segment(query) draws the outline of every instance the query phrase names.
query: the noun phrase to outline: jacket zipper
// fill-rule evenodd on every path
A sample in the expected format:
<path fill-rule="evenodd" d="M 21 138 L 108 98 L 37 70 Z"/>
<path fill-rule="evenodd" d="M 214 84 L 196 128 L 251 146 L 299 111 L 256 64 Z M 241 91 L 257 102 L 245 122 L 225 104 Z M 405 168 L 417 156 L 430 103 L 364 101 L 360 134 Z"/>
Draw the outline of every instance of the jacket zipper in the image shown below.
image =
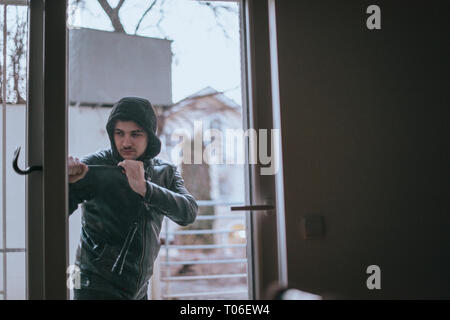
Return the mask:
<path fill-rule="evenodd" d="M 140 263 L 139 265 L 140 267 L 139 275 L 137 283 L 137 290 L 135 291 L 139 291 L 140 287 L 139 285 L 140 285 L 143 269 L 143 262 L 145 254 L 145 219 L 143 215 L 142 218 L 142 238 L 143 248 Z"/>
<path fill-rule="evenodd" d="M 141 209 L 142 215 L 142 226 L 143 224 L 142 231 L 142 240 L 143 246 L 142 254 L 139 266 L 140 266 L 139 276 L 137 282 L 137 289 L 136 291 L 138 292 L 140 288 L 140 284 L 143 270 L 143 262 L 145 254 L 145 235 L 146 237 L 145 230 L 145 209 L 144 211 L 142 207 Z M 151 164 L 149 168 L 147 169 L 150 169 L 150 173 L 145 170 L 145 178 L 146 180 L 153 175 L 153 170 L 152 168 L 153 164 L 153 160 L 151 160 Z M 147 209 L 147 206 L 145 202 L 144 201 L 144 205 Z"/>
<path fill-rule="evenodd" d="M 134 238 L 134 236 L 137 230 L 137 222 L 135 222 L 133 227 L 128 233 L 125 240 L 121 250 L 111 270 L 111 272 L 117 272 L 120 276 L 122 273 L 123 269 L 128 252 L 131 244 Z"/>

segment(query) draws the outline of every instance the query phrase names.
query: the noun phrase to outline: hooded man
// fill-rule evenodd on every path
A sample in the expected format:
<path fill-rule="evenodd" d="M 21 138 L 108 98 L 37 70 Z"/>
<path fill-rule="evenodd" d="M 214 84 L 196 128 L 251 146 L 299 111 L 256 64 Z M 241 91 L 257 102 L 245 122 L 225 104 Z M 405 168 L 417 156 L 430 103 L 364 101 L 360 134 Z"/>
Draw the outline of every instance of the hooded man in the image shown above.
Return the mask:
<path fill-rule="evenodd" d="M 195 198 L 186 190 L 183 179 L 175 166 L 156 157 L 161 149 L 161 143 L 156 134 L 157 120 L 150 102 L 143 98 L 127 97 L 122 99 L 113 106 L 106 127 L 112 148 L 99 151 L 80 160 L 69 157 L 69 211 L 71 215 L 81 202 L 83 211 L 81 235 L 76 257 L 76 264 L 80 270 L 80 287 L 74 289 L 74 299 L 147 299 L 148 282 L 153 272 L 153 265 L 160 248 L 159 234 L 164 216 L 183 226 L 193 223 L 196 217 L 198 208 Z"/>

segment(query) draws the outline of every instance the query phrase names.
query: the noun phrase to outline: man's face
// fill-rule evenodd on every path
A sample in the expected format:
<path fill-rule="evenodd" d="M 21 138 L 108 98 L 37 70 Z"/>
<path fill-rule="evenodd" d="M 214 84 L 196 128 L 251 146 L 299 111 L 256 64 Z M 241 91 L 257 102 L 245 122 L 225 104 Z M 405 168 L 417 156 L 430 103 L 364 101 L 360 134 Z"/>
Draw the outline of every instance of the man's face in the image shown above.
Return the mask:
<path fill-rule="evenodd" d="M 115 125 L 114 134 L 114 141 L 117 149 L 122 158 L 126 160 L 135 160 L 141 156 L 145 151 L 147 147 L 148 137 L 146 132 L 143 128 L 138 125 L 133 121 L 124 121 L 118 120 Z"/>

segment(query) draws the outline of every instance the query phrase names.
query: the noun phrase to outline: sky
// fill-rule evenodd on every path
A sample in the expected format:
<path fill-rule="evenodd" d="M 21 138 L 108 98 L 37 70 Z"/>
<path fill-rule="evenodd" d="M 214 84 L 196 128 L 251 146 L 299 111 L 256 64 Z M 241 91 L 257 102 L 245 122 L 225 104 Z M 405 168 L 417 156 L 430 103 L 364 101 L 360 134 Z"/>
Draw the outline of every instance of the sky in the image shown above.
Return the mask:
<path fill-rule="evenodd" d="M 165 15 L 158 29 L 156 25 L 161 16 L 159 7 L 155 7 L 145 18 L 141 24 L 138 35 L 160 38 L 166 38 L 173 40 L 172 47 L 173 56 L 172 61 L 172 101 L 176 102 L 206 87 L 210 86 L 219 91 L 226 91 L 226 95 L 241 105 L 241 71 L 239 5 L 237 2 L 214 2 L 232 7 L 236 13 L 222 12 L 218 18 L 228 36 L 225 36 L 223 29 L 219 26 L 211 9 L 200 5 L 194 0 L 166 0 L 164 7 Z M 110 21 L 96 0 L 86 0 L 86 5 L 84 9 L 79 9 L 72 18 L 69 18 L 69 23 L 75 26 L 109 31 L 113 31 Z M 120 12 L 126 32 L 132 34 L 142 14 L 151 1 L 133 0 L 126 0 Z M 115 6 L 118 1 L 110 1 L 111 6 Z"/>

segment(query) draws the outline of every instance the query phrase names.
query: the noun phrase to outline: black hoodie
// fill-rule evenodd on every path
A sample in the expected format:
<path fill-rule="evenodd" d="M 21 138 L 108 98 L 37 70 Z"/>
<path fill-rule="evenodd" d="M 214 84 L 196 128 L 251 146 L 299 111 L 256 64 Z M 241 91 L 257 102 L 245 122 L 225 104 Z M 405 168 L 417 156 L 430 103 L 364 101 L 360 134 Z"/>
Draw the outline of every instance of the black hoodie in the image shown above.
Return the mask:
<path fill-rule="evenodd" d="M 161 147 L 161 143 L 159 139 L 156 135 L 157 125 L 157 119 L 154 111 L 149 101 L 143 98 L 133 97 L 125 97 L 113 106 L 106 127 L 109 136 L 114 157 L 122 162 L 123 159 L 118 152 L 114 142 L 114 128 L 117 120 L 128 121 L 133 121 L 146 130 L 148 137 L 148 145 L 146 151 L 136 160 L 144 161 L 144 162 L 154 157 L 160 153 Z"/>
<path fill-rule="evenodd" d="M 83 298 L 90 289 L 102 292 L 102 297 L 114 299 L 140 299 L 145 296 L 149 280 L 153 272 L 153 265 L 160 248 L 159 234 L 164 215 L 180 225 L 187 225 L 195 220 L 198 208 L 195 198 L 185 189 L 183 179 L 175 166 L 155 157 L 161 151 L 161 143 L 156 134 L 157 121 L 155 113 L 150 103 L 145 98 L 129 97 L 122 99 L 113 106 L 106 126 L 112 148 L 99 151 L 82 159 L 85 164 L 115 166 L 123 160 L 116 148 L 113 135 L 116 120 L 133 121 L 146 130 L 148 135 L 148 145 L 143 155 L 137 159 L 143 162 L 147 184 L 147 192 L 144 197 L 134 192 L 129 185 L 125 174 L 118 168 L 98 168 L 91 167 L 85 177 L 77 182 L 69 185 L 69 213 L 72 214 L 81 202 L 83 211 L 80 244 L 77 252 L 76 263 L 81 271 L 81 289 L 75 289 L 75 298 Z"/>

